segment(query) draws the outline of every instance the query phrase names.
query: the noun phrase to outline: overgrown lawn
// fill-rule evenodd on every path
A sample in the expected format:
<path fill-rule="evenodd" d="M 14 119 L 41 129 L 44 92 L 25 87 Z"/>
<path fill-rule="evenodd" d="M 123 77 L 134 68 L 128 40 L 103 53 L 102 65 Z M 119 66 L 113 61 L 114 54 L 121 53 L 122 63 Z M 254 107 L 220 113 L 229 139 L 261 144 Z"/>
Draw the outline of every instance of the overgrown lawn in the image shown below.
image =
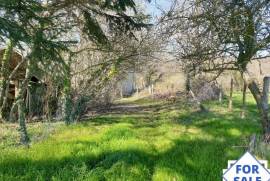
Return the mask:
<path fill-rule="evenodd" d="M 255 105 L 251 98 L 248 101 L 248 111 L 246 119 L 240 119 L 241 96 L 237 95 L 235 98 L 234 111 L 228 111 L 226 101 L 222 104 L 215 102 L 208 102 L 207 106 L 212 110 L 207 114 L 199 112 L 188 103 L 179 102 L 175 104 L 164 102 L 153 102 L 149 100 L 130 102 L 125 99 L 125 104 L 132 105 L 125 108 L 120 108 L 109 113 L 95 117 L 81 123 L 67 127 L 60 123 L 47 124 L 39 129 L 34 129 L 35 125 L 30 125 L 31 136 L 38 139 L 29 148 L 18 147 L 14 142 L 18 136 L 8 137 L 9 134 L 14 135 L 15 128 L 1 125 L 0 164 L 0 180 L 8 181 L 21 180 L 102 180 L 120 180 L 126 181 L 130 180 L 191 181 L 212 181 L 221 180 L 222 169 L 226 167 L 228 160 L 237 159 L 245 150 L 250 135 L 254 133 L 260 133 L 261 130 Z M 42 133 L 47 130 L 46 134 Z"/>

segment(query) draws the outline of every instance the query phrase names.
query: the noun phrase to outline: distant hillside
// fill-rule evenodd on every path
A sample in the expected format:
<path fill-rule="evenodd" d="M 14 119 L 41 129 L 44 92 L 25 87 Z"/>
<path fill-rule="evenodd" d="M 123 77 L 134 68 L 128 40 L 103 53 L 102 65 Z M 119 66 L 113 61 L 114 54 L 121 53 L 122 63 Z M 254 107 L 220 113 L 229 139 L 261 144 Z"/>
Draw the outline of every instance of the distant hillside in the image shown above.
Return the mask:
<path fill-rule="evenodd" d="M 139 73 L 129 73 L 125 79 L 120 83 L 122 86 L 122 91 L 124 95 L 130 95 L 133 93 L 135 93 L 137 88 L 141 91 L 144 90 L 148 93 L 148 84 L 154 84 L 153 89 L 154 87 L 154 92 L 168 92 L 183 91 L 185 88 L 185 76 L 179 64 L 175 63 L 158 64 L 156 68 L 155 77 L 162 75 L 160 78 L 151 83 L 146 83 L 145 76 L 147 71 Z M 252 61 L 248 66 L 248 71 L 252 77 L 256 78 L 261 84 L 265 76 L 270 76 L 270 58 L 267 59 L 263 59 L 259 61 L 257 60 Z M 227 91 L 230 89 L 230 82 L 232 77 L 234 80 L 234 84 L 235 90 L 241 90 L 243 86 L 243 81 L 242 81 L 240 73 L 235 71 L 225 71 L 217 80 L 224 90 Z"/>
<path fill-rule="evenodd" d="M 251 74 L 251 75 L 255 77 L 260 81 L 262 81 L 264 76 L 270 76 L 270 58 L 266 58 L 268 59 L 263 59 L 259 61 L 255 60 L 251 62 L 248 66 L 248 70 Z"/>

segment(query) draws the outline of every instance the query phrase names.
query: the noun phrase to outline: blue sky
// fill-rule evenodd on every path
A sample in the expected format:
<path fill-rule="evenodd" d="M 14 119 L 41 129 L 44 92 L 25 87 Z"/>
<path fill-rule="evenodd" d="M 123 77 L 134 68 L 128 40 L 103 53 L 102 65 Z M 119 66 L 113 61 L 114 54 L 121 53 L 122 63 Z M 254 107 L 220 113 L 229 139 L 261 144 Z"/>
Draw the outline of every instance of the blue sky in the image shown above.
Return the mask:
<path fill-rule="evenodd" d="M 146 10 L 148 14 L 152 16 L 153 18 L 158 17 L 160 17 L 162 13 L 163 12 L 159 9 L 165 10 L 165 11 L 169 9 L 171 5 L 171 1 L 173 0 L 151 0 L 151 3 L 146 3 L 145 4 L 146 0 L 143 0 L 143 4 L 145 5 L 144 9 Z"/>
<path fill-rule="evenodd" d="M 169 0 L 152 0 L 150 4 L 147 5 L 147 11 L 152 15 L 157 16 L 155 15 L 159 16 L 161 13 L 162 12 L 158 9 L 160 8 L 164 10 L 168 10 L 169 9 L 171 5 L 171 1 Z"/>

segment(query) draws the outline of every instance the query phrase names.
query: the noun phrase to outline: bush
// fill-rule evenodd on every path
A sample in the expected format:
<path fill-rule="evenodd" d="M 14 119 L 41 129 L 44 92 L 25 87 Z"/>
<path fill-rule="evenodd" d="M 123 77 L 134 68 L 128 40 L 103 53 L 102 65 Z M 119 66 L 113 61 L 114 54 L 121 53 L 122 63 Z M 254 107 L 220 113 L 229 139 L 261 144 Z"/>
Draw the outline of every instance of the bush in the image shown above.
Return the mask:
<path fill-rule="evenodd" d="M 194 93 L 199 101 L 216 100 L 219 98 L 220 91 L 223 91 L 218 87 L 217 83 L 212 81 L 207 78 L 203 77 L 204 78 L 198 78 L 193 81 L 192 85 L 192 89 Z"/>
<path fill-rule="evenodd" d="M 73 108 L 71 116 L 71 120 L 76 121 L 78 121 L 85 112 L 87 108 L 87 103 L 90 99 L 90 98 L 83 96 L 80 96 L 76 97 L 73 101 Z"/>

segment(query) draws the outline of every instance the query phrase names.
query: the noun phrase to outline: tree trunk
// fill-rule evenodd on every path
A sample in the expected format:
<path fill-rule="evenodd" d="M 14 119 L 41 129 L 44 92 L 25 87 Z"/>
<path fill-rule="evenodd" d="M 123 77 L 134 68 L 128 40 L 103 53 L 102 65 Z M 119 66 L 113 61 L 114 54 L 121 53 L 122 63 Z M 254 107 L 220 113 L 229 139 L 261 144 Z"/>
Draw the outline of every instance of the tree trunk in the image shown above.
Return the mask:
<path fill-rule="evenodd" d="M 185 86 L 187 94 L 188 94 L 188 93 L 191 89 L 191 82 L 190 78 L 191 80 L 190 75 L 191 74 L 187 73 L 186 78 Z"/>
<path fill-rule="evenodd" d="M 10 113 L 11 116 L 14 111 L 14 110 L 17 105 L 18 111 L 18 120 L 19 124 L 20 140 L 21 144 L 25 145 L 29 145 L 28 144 L 30 141 L 27 131 L 26 122 L 26 116 L 25 118 L 26 113 L 24 96 L 32 74 L 31 62 L 30 58 L 27 63 L 25 78 L 23 82 L 18 84 L 18 93 L 16 98 L 12 106 Z"/>
<path fill-rule="evenodd" d="M 265 141 L 268 142 L 270 141 L 270 122 L 268 112 L 268 95 L 269 89 L 270 77 L 265 77 L 264 80 L 264 86 L 263 93 L 261 93 L 259 88 L 256 82 L 254 81 L 249 82 L 248 87 L 256 101 L 259 112 L 261 119 L 261 123 L 263 127 L 263 130 Z"/>
<path fill-rule="evenodd" d="M 247 86 L 246 82 L 244 82 L 243 89 L 242 105 L 241 118 L 244 119 L 245 118 L 246 110 L 246 96 Z"/>
<path fill-rule="evenodd" d="M 63 118 L 66 125 L 67 125 L 71 124 L 72 120 L 71 121 L 72 105 L 72 101 L 71 97 L 70 88 L 69 91 L 67 86 L 65 86 L 64 94 L 63 107 L 64 105 L 63 110 Z"/>
<path fill-rule="evenodd" d="M 26 124 L 25 111 L 26 113 L 25 106 L 25 105 L 23 97 L 23 90 L 24 88 L 20 86 L 23 86 L 24 85 L 19 85 L 19 92 L 18 96 L 19 98 L 17 102 L 18 108 L 18 120 L 19 124 L 20 140 L 21 144 L 25 145 L 29 145 L 28 144 L 30 140 L 27 131 Z"/>
<path fill-rule="evenodd" d="M 230 92 L 229 101 L 229 105 L 228 106 L 229 110 L 232 110 L 233 104 L 232 98 L 233 94 L 233 90 L 234 82 L 233 78 L 231 78 Z"/>
<path fill-rule="evenodd" d="M 66 66 L 66 76 L 64 80 L 63 101 L 63 118 L 66 125 L 70 125 L 73 120 L 71 120 L 72 116 L 72 106 L 71 91 L 71 69 L 70 71 L 71 61 L 72 55 L 69 55 L 69 61 Z"/>
<path fill-rule="evenodd" d="M 5 110 L 6 110 L 3 104 L 4 98 L 5 98 L 5 94 L 6 90 L 8 93 L 9 89 L 9 82 L 8 78 L 10 73 L 9 66 L 10 60 L 11 58 L 14 45 L 13 41 L 10 40 L 7 45 L 7 48 L 5 50 L 2 61 L 1 74 L 2 82 L 1 91 L 0 100 L 1 114 L 0 112 L 1 119 L 5 119 Z"/>
<path fill-rule="evenodd" d="M 27 75 L 24 81 L 22 81 L 24 82 L 19 84 L 19 91 L 17 97 L 16 96 L 16 101 L 14 102 L 10 112 L 11 115 L 13 113 L 16 106 L 17 106 L 18 110 L 18 120 L 19 124 L 20 140 L 21 144 L 25 145 L 29 145 L 28 144 L 30 141 L 27 131 L 26 124 L 26 116 L 25 118 L 26 112 L 24 98 L 25 91 L 27 86 L 28 86 L 29 80 L 29 79 L 28 75 Z M 27 72 L 29 71 L 26 71 L 26 74 L 29 74 Z"/>

